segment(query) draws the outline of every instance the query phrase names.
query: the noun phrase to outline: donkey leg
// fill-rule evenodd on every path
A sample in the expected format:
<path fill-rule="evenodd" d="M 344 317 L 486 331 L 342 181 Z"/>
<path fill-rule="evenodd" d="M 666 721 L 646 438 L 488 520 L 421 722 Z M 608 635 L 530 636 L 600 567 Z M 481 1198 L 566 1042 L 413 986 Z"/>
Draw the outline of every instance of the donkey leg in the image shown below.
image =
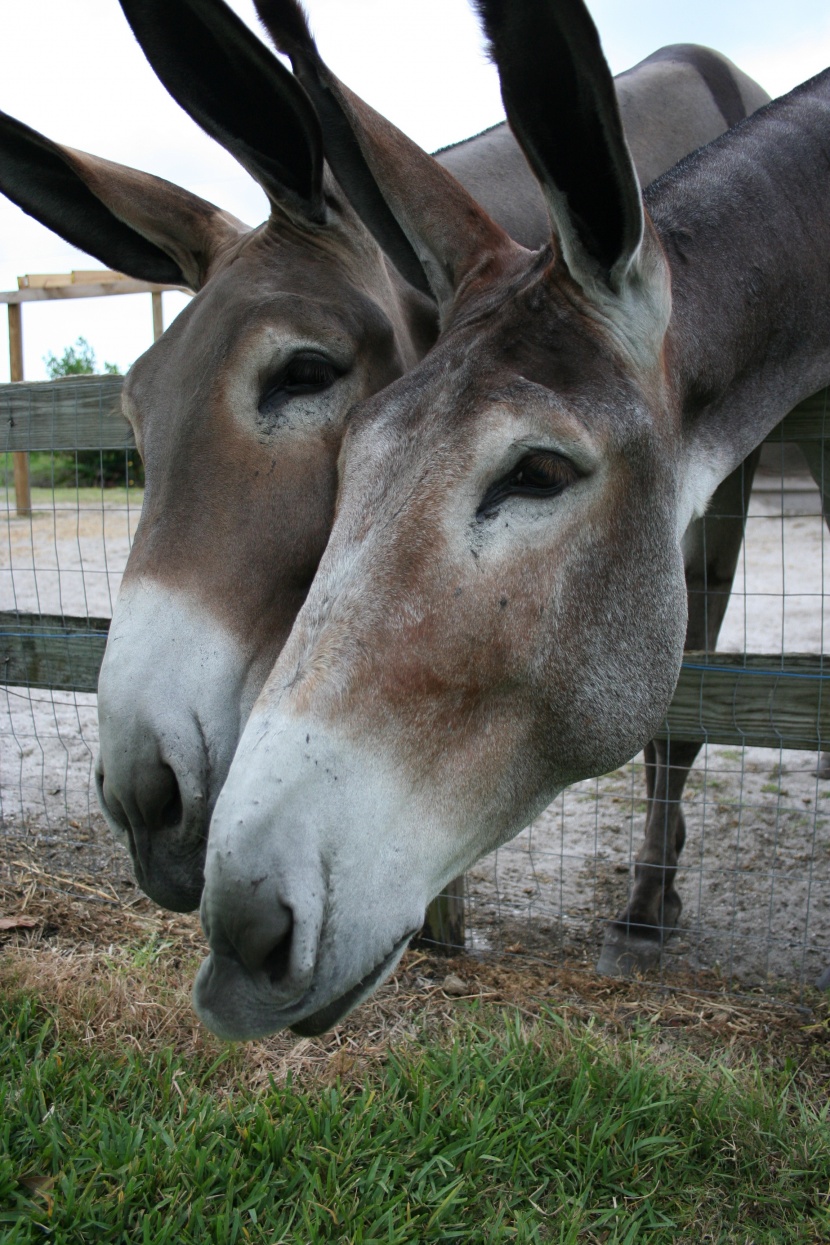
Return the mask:
<path fill-rule="evenodd" d="M 822 499 L 822 511 L 826 525 L 830 528 L 830 444 L 825 438 L 818 442 L 800 443 L 800 448 L 807 462 L 811 473 L 820 490 Z M 830 752 L 819 753 L 816 775 L 821 779 L 830 779 Z M 815 982 L 816 988 L 823 990 L 830 990 L 830 965 L 824 969 Z"/>
<path fill-rule="evenodd" d="M 823 515 L 826 524 L 830 529 L 830 443 L 827 439 L 799 443 L 799 447 L 806 461 L 812 476 L 821 493 Z M 816 773 L 820 779 L 830 779 L 830 752 L 823 752 L 819 754 Z M 830 967 L 820 980 L 828 979 L 822 988 L 830 988 Z"/>
<path fill-rule="evenodd" d="M 680 802 L 688 773 L 701 747 L 698 742 L 654 740 L 646 748 L 646 773 L 648 801 L 644 841 L 637 855 L 630 901 L 624 911 L 608 924 L 597 970 L 610 975 L 626 975 L 652 967 L 659 958 L 662 946 L 677 924 L 682 907 L 682 901 L 674 883 L 678 860 L 685 841 L 685 823 Z"/>
<path fill-rule="evenodd" d="M 700 742 L 673 740 L 669 743 L 655 740 L 645 748 L 647 803 L 645 839 L 636 859 L 634 882 L 628 906 L 608 925 L 597 969 L 610 975 L 625 975 L 646 969 L 656 963 L 665 940 L 676 926 L 683 904 L 674 883 L 678 859 L 685 840 L 685 824 L 680 803 L 689 771 L 702 746 Z M 691 525 L 684 542 L 689 613 L 685 648 L 713 650 L 725 614 L 743 538 L 750 491 L 760 451 L 755 451 L 715 492 L 707 516 Z"/>

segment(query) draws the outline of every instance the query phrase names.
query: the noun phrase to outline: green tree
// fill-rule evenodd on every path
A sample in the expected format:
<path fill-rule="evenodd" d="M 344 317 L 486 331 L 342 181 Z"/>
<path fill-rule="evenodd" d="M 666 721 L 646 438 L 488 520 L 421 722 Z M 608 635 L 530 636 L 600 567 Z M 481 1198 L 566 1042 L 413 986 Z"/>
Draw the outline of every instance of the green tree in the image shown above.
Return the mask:
<path fill-rule="evenodd" d="M 55 454 L 51 466 L 50 478 L 45 485 L 74 483 L 78 487 L 90 486 L 105 487 L 124 484 L 144 486 L 143 467 L 136 450 L 84 450 L 71 454 Z M 97 374 L 95 351 L 84 337 L 79 336 L 74 345 L 67 346 L 60 357 L 51 352 L 43 357 L 49 379 L 54 380 L 68 376 Z M 117 365 L 105 362 L 102 368 L 105 374 L 122 375 Z"/>
<path fill-rule="evenodd" d="M 49 378 L 53 380 L 66 376 L 96 373 L 96 360 L 94 351 L 84 336 L 79 336 L 73 346 L 67 346 L 60 357 L 50 352 L 43 358 Z M 121 375 L 118 365 L 105 362 L 103 368 L 105 374 Z"/>

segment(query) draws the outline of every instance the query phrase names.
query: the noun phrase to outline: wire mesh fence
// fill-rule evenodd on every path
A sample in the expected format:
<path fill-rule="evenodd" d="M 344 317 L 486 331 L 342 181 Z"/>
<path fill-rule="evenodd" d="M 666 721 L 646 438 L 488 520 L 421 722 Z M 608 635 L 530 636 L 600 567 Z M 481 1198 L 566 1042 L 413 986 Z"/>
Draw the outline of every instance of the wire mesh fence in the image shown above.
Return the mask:
<path fill-rule="evenodd" d="M 695 737 L 704 742 L 683 793 L 687 838 L 676 880 L 684 905 L 677 932 L 666 944 L 658 969 L 668 981 L 676 971 L 713 971 L 747 986 L 812 981 L 830 962 L 830 766 L 821 767 L 822 748 L 830 749 L 824 688 L 824 573 L 828 538 L 823 515 L 825 444 L 820 438 L 830 409 L 824 395 L 810 409 L 809 467 L 784 439 L 767 445 L 752 489 L 743 547 L 716 653 L 689 658 L 665 731 L 669 741 Z M 139 516 L 143 493 L 131 481 L 131 443 L 117 412 L 118 381 L 86 378 L 57 384 L 0 387 L 0 418 L 6 433 L 0 604 L 4 680 L 0 693 L 0 833 L 6 864 L 70 880 L 74 870 L 94 874 L 121 894 L 134 885 L 129 859 L 109 834 L 98 810 L 92 781 L 97 740 L 95 679 L 115 598 Z M 643 755 L 612 774 L 571 787 L 516 839 L 475 866 L 463 881 L 463 938 L 467 950 L 531 954 L 549 961 L 595 963 L 607 920 L 626 905 L 647 810 Z M 91 451 L 124 455 L 123 481 L 117 486 L 90 485 L 77 456 Z M 31 514 L 17 515 L 10 458 L 24 447 L 33 453 Z"/>
<path fill-rule="evenodd" d="M 108 623 L 141 508 L 142 492 L 131 482 L 135 451 L 119 409 L 121 379 L 80 377 L 51 384 L 3 386 L 0 395 L 0 418 L 4 432 L 2 471 L 3 530 L 0 557 L 0 627 L 4 636 L 3 685 L 0 689 L 0 823 L 6 868 L 12 872 L 21 866 L 58 870 L 61 876 L 81 871 L 119 877 L 119 885 L 130 885 L 130 867 L 101 820 L 94 791 L 93 772 L 97 741 L 96 681 Z M 30 511 L 19 514 L 14 485 L 13 456 L 27 451 L 30 471 Z M 106 456 L 123 460 L 122 483 L 114 488 L 102 485 L 114 472 L 104 470 Z M 74 646 L 66 640 L 67 627 L 73 634 Z"/>

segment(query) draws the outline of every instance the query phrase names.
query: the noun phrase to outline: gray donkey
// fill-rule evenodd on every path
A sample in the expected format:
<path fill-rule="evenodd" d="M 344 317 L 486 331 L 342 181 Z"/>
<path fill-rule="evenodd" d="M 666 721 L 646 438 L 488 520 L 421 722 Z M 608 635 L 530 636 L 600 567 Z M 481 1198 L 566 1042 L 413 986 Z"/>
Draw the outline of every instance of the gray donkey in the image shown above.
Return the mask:
<path fill-rule="evenodd" d="M 623 135 L 612 79 L 582 0 L 480 0 L 509 120 L 543 192 L 551 223 L 548 244 L 534 253 L 517 246 L 448 176 L 328 74 L 308 43 L 297 47 L 350 131 L 392 214 L 428 273 L 441 316 L 441 338 L 418 367 L 351 412 L 341 454 L 337 509 L 330 541 L 293 630 L 250 715 L 211 823 L 201 915 L 212 949 L 194 985 L 196 1007 L 208 1026 L 226 1037 L 248 1037 L 286 1027 L 313 1034 L 335 1023 L 393 969 L 432 896 L 454 876 L 526 825 L 565 785 L 621 765 L 647 741 L 666 711 L 678 677 L 687 625 L 683 539 L 716 490 L 791 407 L 830 382 L 830 71 L 771 104 L 674 168 L 642 195 Z M 646 861 L 638 876 L 633 911 L 656 880 Z"/>

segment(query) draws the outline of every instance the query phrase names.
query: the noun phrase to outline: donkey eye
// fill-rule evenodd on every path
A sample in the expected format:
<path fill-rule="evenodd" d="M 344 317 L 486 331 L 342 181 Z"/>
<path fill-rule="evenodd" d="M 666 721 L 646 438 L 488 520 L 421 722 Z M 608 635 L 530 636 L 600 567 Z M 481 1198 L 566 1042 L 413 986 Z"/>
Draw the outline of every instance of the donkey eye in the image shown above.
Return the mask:
<path fill-rule="evenodd" d="M 344 373 L 323 355 L 310 352 L 294 355 L 266 385 L 259 403 L 259 412 L 270 413 L 294 396 L 321 392 L 327 389 Z"/>
<path fill-rule="evenodd" d="M 480 504 L 476 516 L 479 521 L 491 517 L 505 499 L 511 496 L 522 496 L 544 498 L 555 496 L 579 478 L 579 473 L 570 461 L 555 453 L 547 451 L 532 451 L 523 457 L 508 474 L 489 487 Z"/>

